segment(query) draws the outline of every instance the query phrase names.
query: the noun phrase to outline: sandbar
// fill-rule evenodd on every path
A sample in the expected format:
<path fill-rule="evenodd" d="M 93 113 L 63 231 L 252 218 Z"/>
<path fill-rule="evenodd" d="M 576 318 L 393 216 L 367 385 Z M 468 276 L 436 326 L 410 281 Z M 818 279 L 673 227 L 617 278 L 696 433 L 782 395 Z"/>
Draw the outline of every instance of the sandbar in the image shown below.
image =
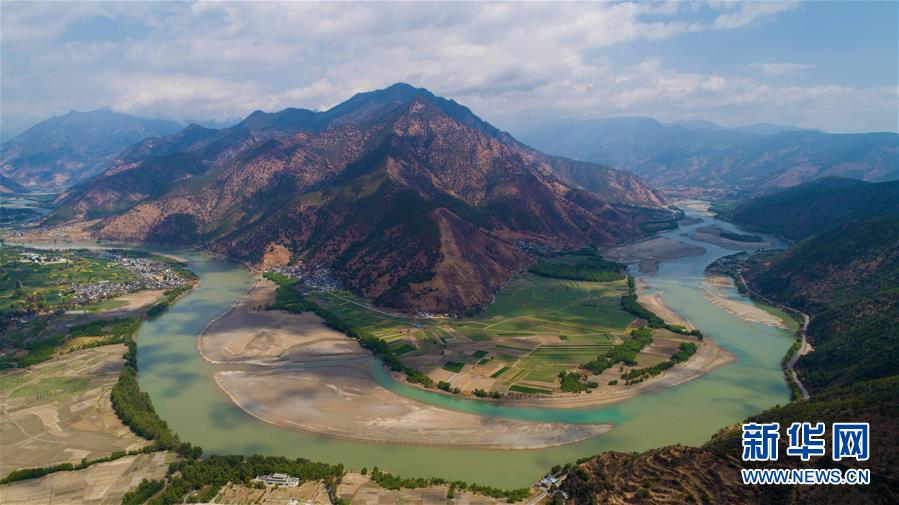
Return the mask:
<path fill-rule="evenodd" d="M 722 288 L 730 288 L 734 286 L 732 279 L 726 275 L 707 274 L 703 282 L 701 292 L 708 301 L 725 311 L 739 317 L 744 320 L 784 329 L 788 329 L 782 319 L 764 310 L 749 302 L 733 299 L 726 296 L 721 292 Z"/>
<path fill-rule="evenodd" d="M 275 287 L 269 280 L 258 280 L 248 294 L 235 303 L 230 310 L 209 324 L 200 337 L 198 347 L 203 358 L 216 365 L 215 380 L 224 393 L 245 412 L 269 424 L 336 438 L 373 443 L 504 449 L 535 449 L 567 444 L 598 435 L 612 428 L 610 424 L 575 424 L 523 421 L 470 414 L 442 408 L 397 395 L 379 384 L 373 376 L 374 357 L 354 340 L 324 325 L 318 317 L 310 313 L 299 315 L 278 311 L 257 310 L 272 300 Z"/>
<path fill-rule="evenodd" d="M 658 262 L 666 260 L 671 260 L 685 257 L 703 255 L 706 251 L 703 247 L 678 241 L 665 237 L 657 237 L 625 245 L 603 250 L 602 255 L 607 259 L 627 263 L 637 263 L 641 273 L 654 273 L 658 268 Z"/>

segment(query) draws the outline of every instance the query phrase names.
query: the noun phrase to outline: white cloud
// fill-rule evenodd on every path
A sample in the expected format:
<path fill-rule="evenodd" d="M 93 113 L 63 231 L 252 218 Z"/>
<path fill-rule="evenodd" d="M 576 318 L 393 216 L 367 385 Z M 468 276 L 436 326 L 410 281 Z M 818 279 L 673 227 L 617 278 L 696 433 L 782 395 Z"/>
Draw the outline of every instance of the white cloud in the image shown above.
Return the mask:
<path fill-rule="evenodd" d="M 793 74 L 816 67 L 811 64 L 787 63 L 755 63 L 750 65 L 750 67 L 759 70 L 766 76 L 777 76 Z"/>
<path fill-rule="evenodd" d="M 757 1 L 733 2 L 719 2 L 715 5 L 722 8 L 736 8 L 734 10 L 720 14 L 713 23 L 714 29 L 725 30 L 740 28 L 771 17 L 779 13 L 795 9 L 799 6 L 799 3 L 794 1 L 773 1 L 755 0 Z"/>
<path fill-rule="evenodd" d="M 158 4 L 56 4 L 4 3 L 1 29 L 3 124 L 33 122 L 73 108 L 84 110 L 109 105 L 123 111 L 156 117 L 225 119 L 259 110 L 277 110 L 289 106 L 325 109 L 357 93 L 404 81 L 457 100 L 500 127 L 516 125 L 532 116 L 642 114 L 672 119 L 701 112 L 711 119 L 747 112 L 773 111 L 766 103 L 789 103 L 800 110 L 813 100 L 847 104 L 860 95 L 895 109 L 896 96 L 867 90 L 817 88 L 779 88 L 739 76 L 679 71 L 658 57 L 642 57 L 630 64 L 612 63 L 619 48 L 641 41 L 663 41 L 684 34 L 738 28 L 767 21 L 780 12 L 797 7 L 795 3 L 758 2 L 699 5 L 692 3 L 450 3 L 428 4 L 392 3 L 174 3 Z M 97 15 L 142 23 L 148 33 L 112 43 L 62 39 L 68 27 Z M 756 66 L 762 77 L 802 70 L 797 64 L 766 63 Z M 781 109 L 760 120 L 783 121 Z"/>

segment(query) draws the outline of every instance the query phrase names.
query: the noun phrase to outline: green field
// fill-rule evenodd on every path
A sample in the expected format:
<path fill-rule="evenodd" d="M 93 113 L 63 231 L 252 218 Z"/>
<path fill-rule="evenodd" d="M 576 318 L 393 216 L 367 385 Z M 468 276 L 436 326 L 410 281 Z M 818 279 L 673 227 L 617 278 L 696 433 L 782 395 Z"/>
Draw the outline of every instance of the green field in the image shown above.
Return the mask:
<path fill-rule="evenodd" d="M 4 247 L 0 249 L 0 314 L 8 313 L 52 310 L 69 307 L 73 304 L 71 288 L 75 284 L 92 284 L 99 281 L 120 282 L 129 282 L 135 280 L 135 275 L 113 261 L 78 255 L 71 252 L 37 252 L 43 256 L 64 258 L 67 263 L 32 263 L 23 261 L 26 250 L 20 248 Z"/>
<path fill-rule="evenodd" d="M 314 293 L 310 296 L 314 302 L 360 330 L 386 341 L 393 352 L 404 363 L 421 370 L 441 369 L 455 373 L 472 373 L 488 379 L 496 379 L 498 388 L 504 391 L 519 382 L 553 383 L 561 371 L 575 369 L 609 350 L 617 340 L 623 337 L 634 316 L 621 309 L 620 300 L 628 291 L 626 279 L 603 282 L 562 279 L 526 273 L 511 280 L 498 294 L 494 303 L 481 314 L 463 318 L 415 318 L 385 313 L 347 292 Z M 577 263 L 582 259 L 563 256 L 557 261 Z"/>
<path fill-rule="evenodd" d="M 753 305 L 781 319 L 789 331 L 795 332 L 800 328 L 800 323 L 790 314 L 776 307 L 755 301 L 752 301 Z"/>

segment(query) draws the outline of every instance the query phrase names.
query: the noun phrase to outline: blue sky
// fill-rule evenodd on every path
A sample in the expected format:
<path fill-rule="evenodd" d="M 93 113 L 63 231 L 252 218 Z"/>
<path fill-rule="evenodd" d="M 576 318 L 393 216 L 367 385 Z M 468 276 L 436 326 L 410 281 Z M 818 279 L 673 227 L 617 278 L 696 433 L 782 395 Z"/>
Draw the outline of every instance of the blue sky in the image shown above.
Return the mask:
<path fill-rule="evenodd" d="M 107 106 L 138 115 L 186 120 L 240 118 L 256 109 L 277 110 L 288 106 L 324 109 L 356 93 L 405 81 L 459 101 L 495 125 L 513 132 L 536 120 L 565 118 L 646 115 L 665 121 L 705 118 L 729 126 L 768 122 L 822 128 L 833 132 L 898 130 L 899 102 L 897 79 L 899 3 L 891 2 L 702 2 L 541 4 L 439 3 L 162 3 L 0 2 L 0 116 L 5 137 L 52 115 Z"/>

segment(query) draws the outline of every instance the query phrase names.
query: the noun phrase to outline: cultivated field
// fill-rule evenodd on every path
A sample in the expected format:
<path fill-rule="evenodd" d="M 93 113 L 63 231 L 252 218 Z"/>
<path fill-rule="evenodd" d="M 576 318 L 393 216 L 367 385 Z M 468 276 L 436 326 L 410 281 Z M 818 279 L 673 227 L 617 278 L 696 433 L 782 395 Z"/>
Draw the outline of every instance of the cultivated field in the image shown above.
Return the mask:
<path fill-rule="evenodd" d="M 58 251 L 34 253 L 15 248 L 3 247 L 0 251 L 0 308 L 0 314 L 25 310 L 48 311 L 74 303 L 74 296 L 71 289 L 73 285 L 90 285 L 101 281 L 122 283 L 135 281 L 137 277 L 125 268 L 113 261 Z M 28 261 L 29 254 L 36 254 L 47 261 L 40 263 Z"/>
<path fill-rule="evenodd" d="M 0 461 L 0 476 L 7 476 L 12 470 L 29 467 L 42 467 L 63 463 L 78 463 L 84 458 L 93 459 L 109 455 L 114 452 L 139 448 L 149 443 L 134 435 L 120 421 L 112 409 L 108 393 L 116 381 L 123 363 L 124 345 L 118 344 L 73 352 L 29 368 L 0 373 L 0 442 L 3 446 Z"/>
<path fill-rule="evenodd" d="M 370 307 L 346 292 L 317 293 L 312 296 L 317 303 L 363 330 L 386 341 L 403 362 L 420 370 L 436 381 L 444 381 L 463 391 L 474 391 L 532 393 L 549 392 L 557 387 L 557 375 L 594 359 L 622 340 L 635 318 L 620 307 L 621 296 L 627 294 L 627 281 L 593 282 L 550 278 L 528 273 L 514 278 L 501 290 L 493 304 L 482 314 L 461 319 L 444 317 L 412 318 L 391 315 Z"/>
<path fill-rule="evenodd" d="M 171 453 L 157 452 L 152 454 L 129 456 L 105 463 L 96 464 L 82 470 L 54 473 L 40 478 L 21 481 L 6 485 L 0 487 L 0 501 L 5 505 L 38 505 L 55 504 L 78 505 L 109 505 L 121 503 L 124 494 L 132 490 L 144 479 L 160 479 L 165 476 L 169 463 L 175 458 Z"/>

